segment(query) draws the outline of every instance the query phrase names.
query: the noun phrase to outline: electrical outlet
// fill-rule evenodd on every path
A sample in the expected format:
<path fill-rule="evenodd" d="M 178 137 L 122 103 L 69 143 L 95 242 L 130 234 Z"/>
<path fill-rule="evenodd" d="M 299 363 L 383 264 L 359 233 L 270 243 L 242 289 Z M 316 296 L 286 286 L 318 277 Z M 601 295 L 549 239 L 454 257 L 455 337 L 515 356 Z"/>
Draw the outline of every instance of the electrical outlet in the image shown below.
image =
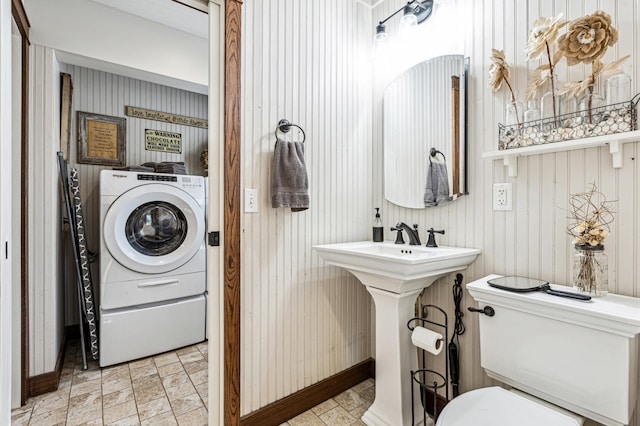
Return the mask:
<path fill-rule="evenodd" d="M 250 188 L 245 188 L 245 192 L 244 207 L 245 213 L 249 213 L 258 212 L 258 190 Z"/>
<path fill-rule="evenodd" d="M 512 183 L 497 183 L 493 185 L 493 211 L 512 211 Z"/>

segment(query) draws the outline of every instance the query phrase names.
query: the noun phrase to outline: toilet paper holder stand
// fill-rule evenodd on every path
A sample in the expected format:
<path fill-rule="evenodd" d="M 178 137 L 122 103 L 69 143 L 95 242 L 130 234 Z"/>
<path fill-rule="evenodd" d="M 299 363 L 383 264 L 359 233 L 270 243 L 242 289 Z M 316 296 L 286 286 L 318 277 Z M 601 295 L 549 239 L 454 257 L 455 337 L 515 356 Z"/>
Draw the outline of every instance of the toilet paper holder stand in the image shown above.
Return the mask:
<path fill-rule="evenodd" d="M 420 393 L 420 399 L 422 403 L 423 424 L 427 424 L 426 420 L 428 416 L 428 407 L 432 412 L 434 421 L 437 420 L 438 413 L 437 392 L 439 388 L 445 388 L 445 393 L 446 401 L 449 401 L 449 389 L 447 385 L 449 381 L 449 357 L 445 355 L 445 374 L 443 375 L 432 369 L 426 369 L 426 351 L 420 348 L 422 368 L 410 372 L 412 381 L 411 395 L 412 401 L 412 424 L 415 424 L 415 415 L 416 407 L 414 407 L 414 390 L 416 383 Z M 429 324 L 443 329 L 444 335 L 441 344 L 445 345 L 448 340 L 448 317 L 445 311 L 436 305 L 422 305 L 420 315 L 409 320 L 407 326 L 410 331 L 414 330 L 416 326 L 425 326 Z M 432 309 L 440 312 L 444 322 L 434 321 L 428 318 Z M 433 400 L 429 401 L 428 395 L 430 392 Z M 428 402 L 432 403 L 429 408 Z"/>

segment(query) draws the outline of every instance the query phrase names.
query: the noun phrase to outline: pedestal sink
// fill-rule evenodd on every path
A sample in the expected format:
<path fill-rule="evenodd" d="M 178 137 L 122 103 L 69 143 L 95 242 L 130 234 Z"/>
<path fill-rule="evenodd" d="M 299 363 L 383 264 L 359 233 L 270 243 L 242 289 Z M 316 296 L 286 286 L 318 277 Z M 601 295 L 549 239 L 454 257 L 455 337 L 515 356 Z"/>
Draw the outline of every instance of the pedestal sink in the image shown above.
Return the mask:
<path fill-rule="evenodd" d="M 373 297 L 376 308 L 376 394 L 374 402 L 362 417 L 362 421 L 369 426 L 408 426 L 412 424 L 411 371 L 417 370 L 417 354 L 411 342 L 411 333 L 406 324 L 413 316 L 415 301 L 420 292 L 439 278 L 452 272 L 463 270 L 477 258 L 481 251 L 477 249 L 446 247 L 431 248 L 422 246 L 399 245 L 389 242 L 353 242 L 313 246 L 319 255 L 329 263 L 347 269 L 359 279 Z M 421 404 L 418 392 L 414 392 L 417 425 L 422 423 Z"/>

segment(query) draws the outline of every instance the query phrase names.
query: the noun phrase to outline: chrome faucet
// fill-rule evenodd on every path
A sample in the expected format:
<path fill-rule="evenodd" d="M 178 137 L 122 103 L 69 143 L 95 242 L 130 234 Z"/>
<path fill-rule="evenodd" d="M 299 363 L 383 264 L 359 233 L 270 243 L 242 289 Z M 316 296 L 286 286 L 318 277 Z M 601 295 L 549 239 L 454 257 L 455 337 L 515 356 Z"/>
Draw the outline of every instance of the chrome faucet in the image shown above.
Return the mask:
<path fill-rule="evenodd" d="M 395 224 L 395 227 L 391 228 L 392 231 L 398 231 L 398 237 L 395 242 L 398 244 L 403 244 L 404 242 L 402 238 L 402 229 L 406 232 L 409 238 L 409 245 L 421 245 L 418 229 L 418 225 L 416 224 L 413 225 L 413 229 L 406 224 L 402 222 Z"/>

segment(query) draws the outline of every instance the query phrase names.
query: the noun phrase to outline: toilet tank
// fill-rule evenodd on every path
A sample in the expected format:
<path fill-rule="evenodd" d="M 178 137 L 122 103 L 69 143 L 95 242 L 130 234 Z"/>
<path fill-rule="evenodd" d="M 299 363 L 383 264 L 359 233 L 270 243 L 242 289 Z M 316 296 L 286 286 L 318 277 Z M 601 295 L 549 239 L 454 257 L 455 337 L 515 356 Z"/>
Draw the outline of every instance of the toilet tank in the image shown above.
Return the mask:
<path fill-rule="evenodd" d="M 640 330 L 640 299 L 610 294 L 587 302 L 554 296 L 542 292 L 514 293 L 490 287 L 486 281 L 499 275 L 492 275 L 467 284 L 467 288 L 479 307 L 491 306 L 496 314 L 491 317 L 479 313 L 481 364 L 489 376 L 530 394 L 607 425 L 627 425 L 635 409 L 638 387 L 638 334 Z M 557 286 L 561 290 L 567 287 Z"/>

